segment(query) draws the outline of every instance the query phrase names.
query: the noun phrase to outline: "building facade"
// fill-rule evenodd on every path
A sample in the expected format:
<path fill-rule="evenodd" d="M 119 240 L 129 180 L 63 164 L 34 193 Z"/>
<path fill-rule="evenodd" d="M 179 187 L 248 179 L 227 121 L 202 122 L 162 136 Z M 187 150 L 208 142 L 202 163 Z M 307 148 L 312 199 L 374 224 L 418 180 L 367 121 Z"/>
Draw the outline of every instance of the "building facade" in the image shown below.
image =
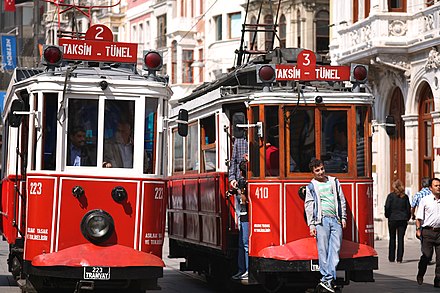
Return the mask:
<path fill-rule="evenodd" d="M 440 1 L 410 0 L 393 1 L 389 0 L 339 0 L 331 2 L 331 26 L 330 51 L 331 59 L 334 64 L 342 64 L 359 63 L 369 65 L 369 75 L 366 89 L 375 96 L 371 133 L 373 144 L 373 159 L 375 232 L 377 238 L 386 238 L 388 234 L 387 224 L 384 214 L 384 204 L 387 196 L 391 191 L 392 182 L 398 178 L 402 181 L 410 198 L 419 190 L 422 177 L 440 177 L 440 91 L 439 86 L 440 70 Z M 414 237 L 414 225 L 410 225 L 407 237 Z"/>

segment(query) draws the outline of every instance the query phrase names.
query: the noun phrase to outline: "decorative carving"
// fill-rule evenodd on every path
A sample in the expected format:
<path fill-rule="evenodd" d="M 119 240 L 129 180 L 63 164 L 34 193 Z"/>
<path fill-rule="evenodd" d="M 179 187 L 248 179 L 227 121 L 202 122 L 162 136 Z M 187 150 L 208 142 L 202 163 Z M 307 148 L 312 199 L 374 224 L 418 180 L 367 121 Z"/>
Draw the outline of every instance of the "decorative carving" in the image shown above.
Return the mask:
<path fill-rule="evenodd" d="M 440 65 L 440 54 L 437 50 L 436 47 L 432 47 L 431 51 L 429 52 L 425 66 L 425 70 L 430 70 L 434 69 L 435 70 L 439 69 Z"/>
<path fill-rule="evenodd" d="M 390 35 L 395 36 L 402 36 L 406 35 L 407 30 L 408 30 L 406 22 L 399 20 L 393 20 L 389 25 L 389 31 Z"/>

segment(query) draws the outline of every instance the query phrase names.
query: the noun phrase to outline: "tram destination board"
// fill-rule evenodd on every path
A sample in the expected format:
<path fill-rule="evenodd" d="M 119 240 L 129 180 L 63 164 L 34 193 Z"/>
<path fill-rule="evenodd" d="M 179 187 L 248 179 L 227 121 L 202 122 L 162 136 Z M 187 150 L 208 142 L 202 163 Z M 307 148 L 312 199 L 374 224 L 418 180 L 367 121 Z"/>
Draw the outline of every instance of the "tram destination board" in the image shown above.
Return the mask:
<path fill-rule="evenodd" d="M 85 280 L 110 280 L 110 267 L 84 267 L 84 276 L 83 276 Z"/>
<path fill-rule="evenodd" d="M 136 63 L 137 59 L 137 44 L 131 43 L 123 43 L 103 41 L 87 40 L 59 39 L 59 43 L 63 50 L 63 58 L 67 60 L 75 60 L 94 61 L 111 62 L 132 63 Z"/>
<path fill-rule="evenodd" d="M 63 58 L 66 60 L 72 60 L 93 61 L 104 62 L 127 63 L 137 63 L 137 57 L 138 43 L 131 43 L 113 42 L 113 34 L 111 30 L 104 25 L 98 24 L 90 27 L 85 34 L 85 39 L 78 40 L 76 39 L 67 39 L 63 38 L 59 39 L 59 44 L 63 50 Z"/>

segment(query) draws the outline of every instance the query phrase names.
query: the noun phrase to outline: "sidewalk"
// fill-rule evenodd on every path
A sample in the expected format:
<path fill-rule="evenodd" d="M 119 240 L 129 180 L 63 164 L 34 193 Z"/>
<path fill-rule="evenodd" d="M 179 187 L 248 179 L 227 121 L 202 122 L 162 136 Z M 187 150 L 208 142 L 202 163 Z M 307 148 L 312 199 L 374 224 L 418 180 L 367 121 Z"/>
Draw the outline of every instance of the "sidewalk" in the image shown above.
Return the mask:
<path fill-rule="evenodd" d="M 398 293 L 413 292 L 440 292 L 440 288 L 434 288 L 433 285 L 435 265 L 429 265 L 424 278 L 424 284 L 419 286 L 416 281 L 418 262 L 421 255 L 419 240 L 405 239 L 405 248 L 403 262 L 401 263 L 390 263 L 388 260 L 388 240 L 375 240 L 375 248 L 378 253 L 379 259 L 379 270 L 375 271 L 375 283 L 356 283 L 352 282 L 349 286 L 345 287 L 343 291 L 345 293 L 358 293 L 377 292 L 383 293 L 394 292 Z"/>

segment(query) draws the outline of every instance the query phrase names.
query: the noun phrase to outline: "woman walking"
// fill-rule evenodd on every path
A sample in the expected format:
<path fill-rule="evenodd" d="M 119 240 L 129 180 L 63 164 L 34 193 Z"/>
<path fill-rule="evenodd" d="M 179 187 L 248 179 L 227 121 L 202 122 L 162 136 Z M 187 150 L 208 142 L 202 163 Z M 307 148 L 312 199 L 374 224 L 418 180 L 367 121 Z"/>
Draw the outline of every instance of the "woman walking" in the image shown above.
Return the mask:
<path fill-rule="evenodd" d="M 389 251 L 388 258 L 390 262 L 394 262 L 396 260 L 400 263 L 402 262 L 404 251 L 404 237 L 411 214 L 410 202 L 408 196 L 404 192 L 404 188 L 402 182 L 398 179 L 392 183 L 393 191 L 387 197 L 385 205 L 385 217 L 388 218 L 389 238 Z M 396 231 L 398 240 L 397 249 L 397 259 L 396 256 Z"/>

